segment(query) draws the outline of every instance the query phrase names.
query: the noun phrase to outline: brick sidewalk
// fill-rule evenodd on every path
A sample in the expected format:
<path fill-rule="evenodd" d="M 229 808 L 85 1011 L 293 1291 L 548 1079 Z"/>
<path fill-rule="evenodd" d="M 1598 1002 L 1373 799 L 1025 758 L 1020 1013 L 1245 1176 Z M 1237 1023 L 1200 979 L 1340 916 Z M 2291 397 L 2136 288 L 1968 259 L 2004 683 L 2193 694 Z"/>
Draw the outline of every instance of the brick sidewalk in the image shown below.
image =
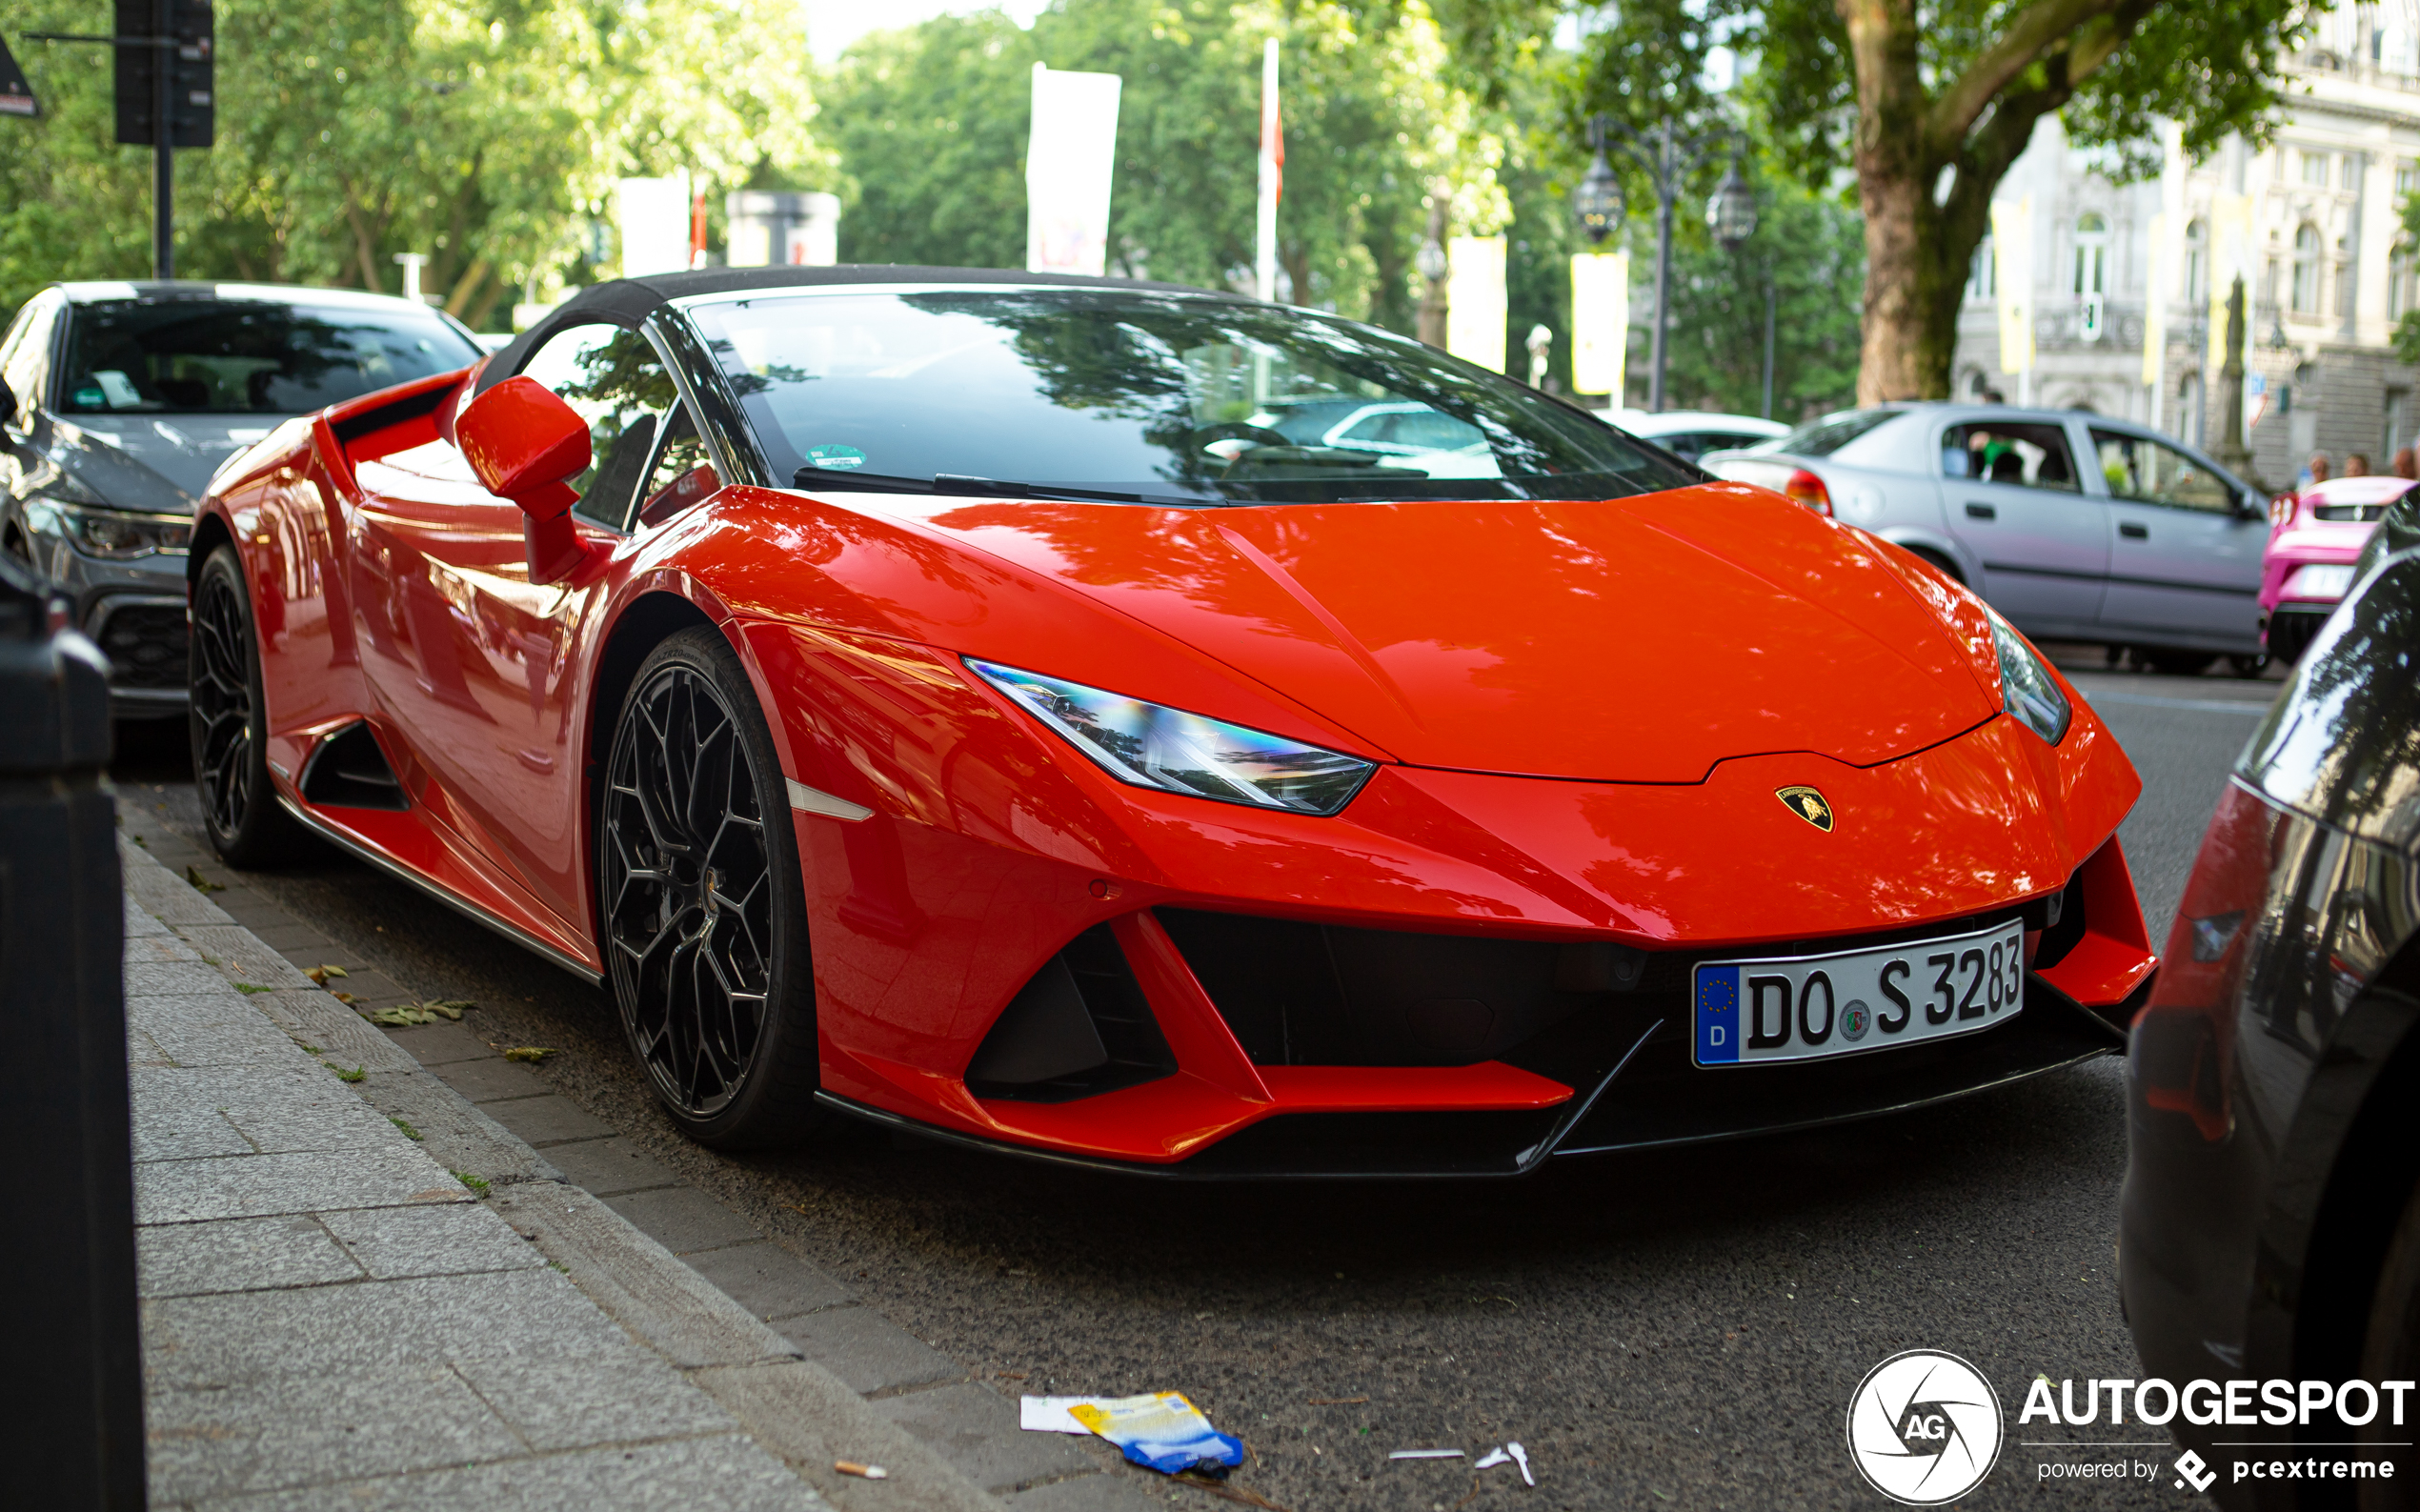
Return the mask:
<path fill-rule="evenodd" d="M 383 1035 L 303 978 L 185 880 L 127 845 L 127 1001 L 151 1504 L 200 1509 L 456 1508 L 913 1508 L 973 1512 L 999 1504 L 799 1351 L 425 1073 Z M 340 1073 L 381 1082 L 432 1127 L 366 1101 Z M 834 1473 L 836 1457 L 885 1463 L 894 1479 L 865 1482 Z"/>

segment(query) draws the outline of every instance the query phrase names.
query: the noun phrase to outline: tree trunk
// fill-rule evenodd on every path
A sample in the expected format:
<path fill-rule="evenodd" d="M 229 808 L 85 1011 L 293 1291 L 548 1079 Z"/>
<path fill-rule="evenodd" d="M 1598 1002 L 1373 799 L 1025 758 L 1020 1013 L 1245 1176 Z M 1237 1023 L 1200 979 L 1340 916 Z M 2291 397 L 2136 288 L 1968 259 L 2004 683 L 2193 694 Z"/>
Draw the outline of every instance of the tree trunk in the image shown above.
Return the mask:
<path fill-rule="evenodd" d="M 1942 167 L 1927 139 L 1928 105 L 1918 62 L 1919 19 L 1914 0 L 1837 0 L 1852 44 L 1859 109 L 1854 149 L 1867 253 L 1858 403 L 1947 397 L 1958 303 L 1956 283 L 1943 298 L 1942 227 L 1931 191 Z"/>

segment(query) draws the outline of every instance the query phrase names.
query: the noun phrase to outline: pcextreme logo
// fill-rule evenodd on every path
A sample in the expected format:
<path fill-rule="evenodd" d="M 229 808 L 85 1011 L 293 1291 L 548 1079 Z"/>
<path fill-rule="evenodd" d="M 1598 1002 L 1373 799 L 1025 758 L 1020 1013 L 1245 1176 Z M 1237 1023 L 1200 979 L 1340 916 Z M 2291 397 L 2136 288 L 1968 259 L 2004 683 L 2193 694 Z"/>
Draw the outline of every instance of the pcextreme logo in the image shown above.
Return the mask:
<path fill-rule="evenodd" d="M 1847 1439 L 1852 1458 L 1864 1478 L 1886 1497 L 1909 1506 L 1935 1506 L 1964 1496 L 1988 1476 L 2001 1449 L 2004 1421 L 1996 1392 L 1979 1371 L 1963 1359 L 1944 1352 L 1917 1349 L 1892 1356 L 1869 1371 L 1852 1397 L 1847 1419 Z"/>

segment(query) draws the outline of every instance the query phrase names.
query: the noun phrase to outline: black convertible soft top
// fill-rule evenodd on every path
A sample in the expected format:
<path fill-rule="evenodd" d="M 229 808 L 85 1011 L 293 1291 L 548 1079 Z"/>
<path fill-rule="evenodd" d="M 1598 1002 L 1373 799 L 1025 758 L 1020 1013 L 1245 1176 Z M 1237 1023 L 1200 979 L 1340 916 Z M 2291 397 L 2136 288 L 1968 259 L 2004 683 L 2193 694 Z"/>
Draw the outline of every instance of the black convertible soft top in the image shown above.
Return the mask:
<path fill-rule="evenodd" d="M 479 392 L 519 371 L 536 346 L 569 325 L 602 322 L 634 329 L 669 301 L 689 296 L 762 290 L 860 284 L 983 284 L 1136 290 L 1240 297 L 1181 285 L 1134 279 L 1033 272 L 1023 271 L 882 264 L 861 265 L 712 268 L 613 280 L 585 288 L 500 350 L 480 370 Z"/>

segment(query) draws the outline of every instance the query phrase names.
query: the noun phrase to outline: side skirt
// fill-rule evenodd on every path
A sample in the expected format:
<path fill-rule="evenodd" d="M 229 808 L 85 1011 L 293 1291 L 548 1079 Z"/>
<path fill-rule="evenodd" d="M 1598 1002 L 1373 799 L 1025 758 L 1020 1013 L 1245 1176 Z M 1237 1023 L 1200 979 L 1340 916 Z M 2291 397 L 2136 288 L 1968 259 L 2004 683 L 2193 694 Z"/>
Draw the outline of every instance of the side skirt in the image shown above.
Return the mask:
<path fill-rule="evenodd" d="M 602 986 L 602 973 L 582 963 L 512 923 L 486 911 L 433 880 L 415 873 L 331 826 L 280 792 L 276 798 L 288 814 L 315 836 L 362 861 L 376 868 L 594 986 Z"/>

